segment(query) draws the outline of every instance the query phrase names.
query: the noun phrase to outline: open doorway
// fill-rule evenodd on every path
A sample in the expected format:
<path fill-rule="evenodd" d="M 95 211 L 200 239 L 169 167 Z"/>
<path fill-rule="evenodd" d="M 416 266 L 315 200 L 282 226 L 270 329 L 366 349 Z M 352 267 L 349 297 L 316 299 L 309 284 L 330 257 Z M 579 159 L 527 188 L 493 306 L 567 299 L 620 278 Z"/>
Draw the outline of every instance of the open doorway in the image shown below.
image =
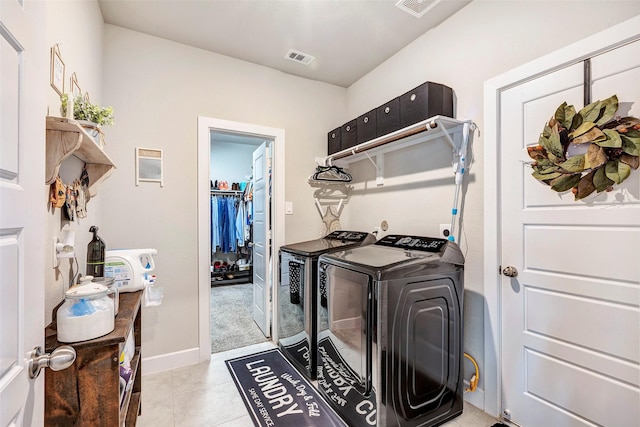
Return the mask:
<path fill-rule="evenodd" d="M 276 318 L 277 301 L 271 291 L 274 275 L 278 270 L 276 254 L 284 241 L 284 130 L 209 118 L 198 117 L 198 203 L 199 255 L 199 346 L 200 361 L 208 359 L 212 351 L 222 351 L 251 344 L 251 340 L 265 341 L 272 338 L 271 331 L 277 331 Z M 219 246 L 212 243 L 212 195 L 231 199 L 246 195 L 239 187 L 260 182 L 260 176 L 266 184 L 265 192 L 268 196 L 263 201 L 258 190 L 253 201 L 259 207 L 252 210 L 258 225 L 243 249 Z M 260 229 L 261 212 L 267 216 Z M 262 172 L 255 174 L 254 170 L 261 164 Z M 268 154 L 270 161 L 263 161 L 264 153 Z M 237 318 L 241 313 L 244 317 L 242 322 Z M 251 274 L 246 273 L 250 262 Z M 221 339 L 218 333 L 224 333 L 225 337 Z M 263 235 L 261 241 L 255 234 Z M 233 200 L 232 204 L 237 205 L 239 201 Z M 256 247 L 250 247 L 255 242 Z"/>
<path fill-rule="evenodd" d="M 258 212 L 271 210 L 269 197 L 254 199 L 253 194 L 255 184 L 253 165 L 254 152 L 264 145 L 269 152 L 273 141 L 258 136 L 211 129 L 210 135 L 211 257 L 210 331 L 211 335 L 211 352 L 216 353 L 263 342 L 268 339 L 253 319 L 254 227 L 254 210 Z M 258 202 L 262 206 L 254 206 Z"/>

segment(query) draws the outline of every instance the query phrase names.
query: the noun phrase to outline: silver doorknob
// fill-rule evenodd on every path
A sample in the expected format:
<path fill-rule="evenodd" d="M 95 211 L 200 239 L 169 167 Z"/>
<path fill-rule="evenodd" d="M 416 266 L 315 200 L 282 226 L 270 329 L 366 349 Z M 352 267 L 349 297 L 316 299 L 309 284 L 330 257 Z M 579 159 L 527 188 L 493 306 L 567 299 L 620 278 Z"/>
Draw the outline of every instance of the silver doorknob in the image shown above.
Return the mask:
<path fill-rule="evenodd" d="M 65 369 L 72 365 L 76 358 L 76 352 L 74 348 L 70 346 L 65 345 L 57 348 L 51 353 L 43 354 L 42 348 L 39 346 L 35 347 L 29 354 L 28 364 L 29 374 L 31 379 L 37 378 L 42 368 L 47 367 L 55 371 L 57 371 Z"/>
<path fill-rule="evenodd" d="M 518 272 L 516 268 L 512 266 L 507 266 L 502 270 L 502 274 L 508 277 L 516 277 L 518 274 Z"/>

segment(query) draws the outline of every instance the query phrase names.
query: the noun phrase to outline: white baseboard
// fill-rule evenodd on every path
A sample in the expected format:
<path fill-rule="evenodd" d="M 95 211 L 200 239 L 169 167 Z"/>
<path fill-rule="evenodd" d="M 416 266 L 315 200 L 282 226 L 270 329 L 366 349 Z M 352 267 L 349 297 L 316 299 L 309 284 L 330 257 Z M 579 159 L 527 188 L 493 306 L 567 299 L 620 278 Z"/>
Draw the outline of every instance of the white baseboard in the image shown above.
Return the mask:
<path fill-rule="evenodd" d="M 198 348 L 193 348 L 182 351 L 144 358 L 142 360 L 142 376 L 165 371 L 190 365 L 195 364 L 200 362 Z"/>
<path fill-rule="evenodd" d="M 463 397 L 465 402 L 471 404 L 484 412 L 484 390 L 477 388 L 475 392 L 468 392 L 464 393 Z M 464 380 L 464 384 L 465 388 L 469 386 L 469 382 L 466 380 Z"/>

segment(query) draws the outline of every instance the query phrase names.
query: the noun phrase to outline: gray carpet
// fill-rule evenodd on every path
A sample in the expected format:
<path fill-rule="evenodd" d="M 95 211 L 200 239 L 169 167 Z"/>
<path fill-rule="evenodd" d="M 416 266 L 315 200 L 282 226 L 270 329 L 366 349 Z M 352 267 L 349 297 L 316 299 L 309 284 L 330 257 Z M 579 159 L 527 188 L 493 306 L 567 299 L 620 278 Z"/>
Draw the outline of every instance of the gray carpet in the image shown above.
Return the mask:
<path fill-rule="evenodd" d="M 259 343 L 268 341 L 253 320 L 252 313 L 253 296 L 252 291 L 252 284 L 235 284 L 233 285 L 216 286 L 211 288 L 211 352 L 215 353 Z"/>

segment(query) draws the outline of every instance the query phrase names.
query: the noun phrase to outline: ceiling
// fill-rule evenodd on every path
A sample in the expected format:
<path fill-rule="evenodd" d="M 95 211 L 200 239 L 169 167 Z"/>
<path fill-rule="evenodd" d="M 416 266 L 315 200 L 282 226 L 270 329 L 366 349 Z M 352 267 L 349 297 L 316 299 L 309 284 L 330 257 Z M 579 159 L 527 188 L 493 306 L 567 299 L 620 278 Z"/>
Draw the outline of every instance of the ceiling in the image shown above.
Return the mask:
<path fill-rule="evenodd" d="M 423 16 L 418 18 L 395 6 L 398 0 L 98 0 L 105 23 L 111 24 L 261 65 L 294 75 L 345 87 L 349 86 L 424 33 L 444 21 L 472 0 L 401 0 L 414 8 L 432 6 Z M 308 66 L 284 58 L 291 49 L 316 57 Z"/>

